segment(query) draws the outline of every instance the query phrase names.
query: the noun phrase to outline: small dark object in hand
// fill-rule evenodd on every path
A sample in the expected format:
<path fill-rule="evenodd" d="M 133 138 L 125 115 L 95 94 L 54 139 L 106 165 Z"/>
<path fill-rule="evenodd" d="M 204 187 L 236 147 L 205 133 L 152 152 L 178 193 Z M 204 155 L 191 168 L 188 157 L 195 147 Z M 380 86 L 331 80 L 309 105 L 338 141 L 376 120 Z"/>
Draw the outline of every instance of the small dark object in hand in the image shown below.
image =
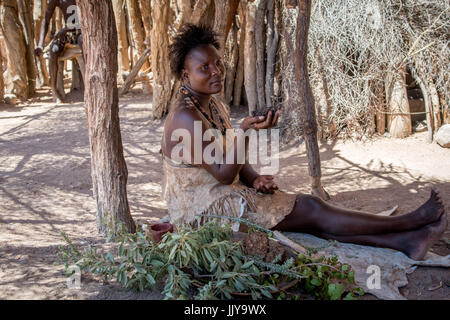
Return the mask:
<path fill-rule="evenodd" d="M 264 121 L 266 120 L 268 115 L 269 111 L 272 111 L 272 117 L 273 117 L 275 113 L 278 109 L 277 109 L 273 107 L 265 110 L 256 110 L 252 111 L 252 115 L 253 117 L 264 116 Z"/>

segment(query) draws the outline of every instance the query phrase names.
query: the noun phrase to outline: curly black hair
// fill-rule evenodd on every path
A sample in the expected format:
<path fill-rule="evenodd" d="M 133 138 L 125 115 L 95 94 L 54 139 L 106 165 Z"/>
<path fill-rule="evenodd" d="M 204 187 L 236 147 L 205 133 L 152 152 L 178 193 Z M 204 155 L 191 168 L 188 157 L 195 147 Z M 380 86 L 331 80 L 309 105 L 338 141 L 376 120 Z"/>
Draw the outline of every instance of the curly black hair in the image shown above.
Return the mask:
<path fill-rule="evenodd" d="M 181 76 L 181 71 L 183 70 L 186 57 L 191 50 L 202 45 L 213 45 L 218 50 L 220 50 L 220 45 L 217 39 L 219 35 L 211 28 L 205 25 L 184 24 L 180 29 L 180 30 L 174 38 L 172 43 L 169 47 L 169 55 L 171 71 L 175 77 L 180 78 Z"/>

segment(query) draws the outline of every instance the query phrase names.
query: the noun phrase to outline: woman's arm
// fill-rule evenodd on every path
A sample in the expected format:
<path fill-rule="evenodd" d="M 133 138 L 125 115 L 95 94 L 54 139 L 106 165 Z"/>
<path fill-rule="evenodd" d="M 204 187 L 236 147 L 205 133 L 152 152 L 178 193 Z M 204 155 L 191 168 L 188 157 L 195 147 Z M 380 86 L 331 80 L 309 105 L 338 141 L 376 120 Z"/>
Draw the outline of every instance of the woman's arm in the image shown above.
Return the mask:
<path fill-rule="evenodd" d="M 203 121 L 196 109 L 185 106 L 179 106 L 173 115 L 171 123 L 167 126 L 166 138 L 171 139 L 171 145 L 178 144 L 185 139 L 180 137 L 181 130 L 174 137 L 177 141 L 173 142 L 172 136 L 177 128 L 185 131 L 188 136 L 182 144 L 185 151 L 189 151 L 189 155 L 183 155 L 183 159 L 191 164 L 197 164 L 204 168 L 220 182 L 224 184 L 231 184 L 234 180 L 236 176 L 242 169 L 245 166 L 242 160 L 237 157 L 242 154 L 237 151 L 241 144 L 237 142 L 239 138 L 245 141 L 245 154 L 248 149 L 248 137 L 243 138 L 243 132 L 250 128 L 258 129 L 267 128 L 272 126 L 272 120 L 276 123 L 278 115 L 273 118 L 269 117 L 264 121 L 264 117 L 247 117 L 241 124 L 241 128 L 236 135 L 233 141 L 234 158 L 232 163 L 227 163 L 226 153 L 223 156 L 222 161 L 210 163 L 205 161 L 203 157 L 203 153 L 206 147 L 212 143 L 209 141 L 203 141 L 202 137 L 204 132 L 211 127 Z M 173 147 L 170 152 L 174 153 L 178 156 L 179 152 L 179 148 Z M 174 159 L 174 155 L 169 157 Z"/>
<path fill-rule="evenodd" d="M 240 177 L 240 179 L 247 187 L 252 188 L 253 188 L 253 184 L 256 178 L 258 178 L 259 174 L 252 168 L 250 164 L 246 163 L 241 169 L 240 173 L 239 171 Z"/>

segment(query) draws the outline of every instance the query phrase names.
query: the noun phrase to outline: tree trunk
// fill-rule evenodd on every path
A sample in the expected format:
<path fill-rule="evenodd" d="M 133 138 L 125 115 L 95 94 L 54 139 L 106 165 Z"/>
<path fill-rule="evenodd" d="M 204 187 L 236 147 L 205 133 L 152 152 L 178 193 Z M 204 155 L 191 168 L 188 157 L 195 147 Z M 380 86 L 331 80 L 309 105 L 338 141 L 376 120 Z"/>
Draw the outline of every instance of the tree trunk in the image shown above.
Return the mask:
<path fill-rule="evenodd" d="M 450 124 L 450 109 L 448 106 L 447 101 L 448 97 L 441 93 L 443 92 L 439 90 L 438 93 L 439 99 L 442 106 L 442 123 L 445 124 Z"/>
<path fill-rule="evenodd" d="M 47 3 L 45 0 L 35 0 L 34 5 L 33 11 L 34 27 L 35 41 L 35 45 L 38 45 L 39 40 L 39 36 L 43 19 L 46 11 Z M 44 85 L 49 86 L 50 82 L 49 75 L 44 57 L 41 56 L 36 58 L 38 62 L 37 65 L 37 69 L 38 81 L 35 87 L 40 88 Z"/>
<path fill-rule="evenodd" d="M 258 0 L 254 2 L 257 6 L 255 20 L 255 32 L 256 54 L 256 84 L 258 105 L 258 109 L 263 109 L 266 107 L 265 90 L 265 45 L 264 47 L 265 41 L 264 37 L 265 31 L 265 18 L 266 14 L 267 0 Z"/>
<path fill-rule="evenodd" d="M 234 24 L 231 31 L 230 36 L 228 40 L 227 47 L 227 51 L 228 55 L 226 72 L 225 91 L 225 102 L 230 105 L 233 95 L 233 90 L 235 78 L 239 55 L 239 47 L 237 41 L 237 28 L 235 24 Z"/>
<path fill-rule="evenodd" d="M 335 122 L 331 120 L 332 107 L 331 103 L 331 99 L 329 93 L 328 82 L 326 77 L 326 73 L 320 51 L 317 47 L 314 50 L 314 57 L 316 61 L 318 67 L 319 83 L 314 87 L 315 95 L 318 99 L 317 107 L 318 111 L 319 135 L 318 133 L 319 138 L 334 138 L 335 136 L 336 126 Z"/>
<path fill-rule="evenodd" d="M 376 125 L 377 131 L 379 134 L 383 134 L 385 133 L 386 125 L 386 114 L 384 113 L 386 109 L 384 104 L 380 106 L 379 107 L 379 111 L 377 111 L 376 116 Z"/>
<path fill-rule="evenodd" d="M 35 38 L 33 26 L 32 10 L 33 2 L 26 2 L 23 0 L 18 0 L 19 18 L 21 22 L 24 31 L 24 35 L 26 47 L 27 72 L 28 80 L 28 91 L 30 96 L 34 95 L 36 87 L 37 70 L 36 69 L 35 56 L 34 52 L 35 48 L 35 43 L 34 45 Z"/>
<path fill-rule="evenodd" d="M 283 109 L 280 117 L 279 124 L 281 131 L 282 142 L 292 141 L 303 135 L 303 130 L 300 123 L 300 110 L 299 105 L 301 101 L 299 95 L 297 81 L 295 74 L 295 65 L 293 57 L 295 56 L 295 43 L 296 27 L 298 14 L 298 10 L 289 8 L 286 6 L 284 1 L 280 1 L 280 24 L 282 29 L 281 33 L 282 35 L 280 45 L 281 48 L 280 53 L 281 58 L 280 75 L 279 77 L 281 84 L 279 99 Z"/>
<path fill-rule="evenodd" d="M 135 45 L 137 50 L 134 50 L 134 54 L 138 56 L 132 58 L 135 62 L 137 59 L 143 55 L 146 49 L 145 38 L 146 38 L 140 10 L 139 5 L 137 0 L 126 0 L 127 3 L 128 15 L 130 19 L 133 38 L 133 45 Z M 144 81 L 143 86 L 144 92 L 148 93 L 151 92 L 151 88 L 149 81 Z M 150 67 L 148 60 L 144 62 L 144 63 L 142 68 L 148 72 Z"/>
<path fill-rule="evenodd" d="M 227 39 L 226 36 L 226 28 L 228 20 L 228 18 L 230 10 L 230 4 L 226 1 L 216 1 L 215 4 L 215 16 L 213 30 L 219 34 L 219 42 L 221 49 L 222 54 L 225 50 L 225 44 Z"/>
<path fill-rule="evenodd" d="M 83 77 L 81 73 L 80 67 L 77 61 L 77 59 L 73 59 L 71 60 L 72 66 L 72 78 L 71 91 L 78 90 L 83 90 Z"/>
<path fill-rule="evenodd" d="M 153 26 L 151 34 L 151 56 L 153 75 L 153 119 L 161 119 L 168 111 L 171 97 L 173 84 L 171 80 L 171 73 L 167 59 L 169 55 L 169 44 L 167 35 L 168 33 L 168 24 L 170 4 L 168 1 L 162 0 L 152 0 L 152 16 Z"/>
<path fill-rule="evenodd" d="M 177 5 L 177 9 L 180 12 L 176 12 L 177 19 L 176 20 L 175 27 L 176 25 L 176 30 L 179 30 L 182 24 L 186 22 L 191 16 L 192 18 L 192 1 L 190 0 L 178 0 Z"/>
<path fill-rule="evenodd" d="M 58 7 L 57 7 L 54 13 L 55 19 L 55 23 L 56 33 L 61 30 L 64 26 L 64 20 L 62 12 L 60 8 Z"/>
<path fill-rule="evenodd" d="M 6 88 L 8 92 L 23 100 L 27 99 L 29 95 L 28 89 L 26 49 L 25 41 L 18 15 L 18 8 L 16 0 L 3 0 L 2 2 L 0 18 L 2 30 L 5 40 L 7 56 L 8 58 L 6 71 Z"/>
<path fill-rule="evenodd" d="M 5 90 L 3 74 L 3 61 L 1 44 L 0 42 L 0 101 L 3 102 L 4 100 Z"/>
<path fill-rule="evenodd" d="M 412 132 L 411 117 L 409 114 L 410 110 L 407 95 L 405 80 L 405 74 L 403 70 L 399 73 L 395 74 L 392 80 L 392 90 L 390 90 L 390 94 L 387 99 L 388 103 L 388 107 L 389 113 L 394 113 L 388 115 L 388 130 L 391 135 L 396 138 L 404 138 L 410 136 Z"/>
<path fill-rule="evenodd" d="M 58 61 L 57 83 L 57 88 L 58 92 L 61 94 L 63 101 L 65 98 L 64 81 L 64 77 L 65 61 Z M 52 92 L 53 97 L 56 101 L 57 99 L 57 95 L 56 97 L 55 92 Z"/>
<path fill-rule="evenodd" d="M 233 24 L 235 24 L 235 21 L 238 8 L 240 0 L 230 0 L 228 15 L 227 21 L 225 29 L 225 33 L 224 36 L 226 40 L 228 37 L 229 31 L 230 31 Z"/>
<path fill-rule="evenodd" d="M 271 108 L 273 104 L 272 101 L 274 94 L 274 79 L 275 75 L 276 53 L 278 48 L 279 38 L 279 34 L 277 29 L 275 25 L 274 19 L 275 13 L 274 0 L 269 0 L 267 6 L 268 14 L 266 48 L 267 61 L 266 66 L 265 92 L 266 102 L 267 107 Z"/>
<path fill-rule="evenodd" d="M 121 79 L 124 72 L 130 71 L 131 68 L 130 63 L 128 48 L 129 48 L 127 32 L 126 19 L 126 12 L 124 6 L 126 1 L 122 0 L 113 0 L 113 4 L 118 35 L 119 69 L 119 79 Z"/>
<path fill-rule="evenodd" d="M 142 16 L 142 20 L 144 28 L 145 34 L 145 41 L 149 40 L 152 27 L 151 10 L 151 0 L 141 0 L 140 2 L 139 0 L 140 11 Z"/>
<path fill-rule="evenodd" d="M 433 111 L 433 124 L 434 130 L 436 133 L 442 124 L 440 112 L 440 106 L 439 99 L 435 85 L 432 79 L 430 78 L 429 78 L 426 83 L 426 87 L 428 88 L 432 107 Z"/>
<path fill-rule="evenodd" d="M 255 29 L 256 8 L 257 8 L 255 3 L 249 1 L 243 0 L 247 4 L 245 5 L 246 23 L 245 48 L 244 63 L 244 78 L 245 90 L 247 98 L 248 104 L 249 114 L 251 115 L 252 111 L 256 110 L 258 101 L 257 100 L 256 73 L 256 64 Z"/>
<path fill-rule="evenodd" d="M 310 20 L 311 8 L 311 0 L 299 0 L 298 7 L 298 13 L 296 35 L 295 71 L 301 102 L 300 111 L 301 109 L 301 119 L 309 163 L 309 173 L 311 180 L 312 194 L 326 200 L 330 199 L 328 193 L 323 189 L 321 181 L 321 170 L 320 157 L 317 138 L 317 128 L 314 101 L 310 85 L 309 79 L 307 59 L 308 45 L 307 47 L 308 32 Z"/>
<path fill-rule="evenodd" d="M 412 75 L 416 82 L 419 86 L 422 92 L 424 100 L 426 115 L 426 120 L 428 132 L 427 142 L 432 144 L 433 138 L 432 117 L 431 103 L 430 100 L 429 94 L 424 82 L 420 74 L 418 74 L 418 70 L 415 67 L 411 66 Z"/>
<path fill-rule="evenodd" d="M 85 83 L 85 100 L 87 111 L 91 156 L 91 172 L 93 183 L 93 192 L 97 205 L 97 225 L 100 233 L 115 236 L 117 231 L 117 223 L 121 222 L 126 230 L 132 233 L 136 231 L 136 226 L 131 216 L 127 198 L 127 192 L 126 188 L 128 173 L 123 151 L 120 129 L 118 101 L 117 76 L 118 67 L 117 60 L 117 35 L 113 8 L 110 0 L 76 0 L 81 14 L 80 20 L 83 38 L 84 56 L 86 64 Z"/>
<path fill-rule="evenodd" d="M 201 23 L 204 19 L 202 19 L 204 16 L 211 2 L 211 0 L 197 0 L 193 8 L 191 17 L 187 19 L 190 23 L 197 24 Z"/>
<path fill-rule="evenodd" d="M 234 83 L 233 98 L 233 106 L 240 106 L 241 102 L 242 91 L 244 79 L 244 64 L 245 56 L 244 58 L 245 48 L 246 27 L 245 10 L 245 5 L 244 0 L 242 0 L 238 11 L 240 19 L 239 44 L 239 53 L 237 69 Z"/>
<path fill-rule="evenodd" d="M 138 57 L 142 56 L 146 48 L 144 43 L 145 39 L 145 31 L 144 29 L 140 11 L 138 1 L 136 0 L 126 0 L 128 16 L 129 18 L 131 30 L 133 38 L 133 41 L 131 45 L 135 47 L 134 53 L 137 58 L 133 61 L 137 61 Z M 149 65 L 148 63 L 144 63 L 144 69 L 148 69 Z"/>

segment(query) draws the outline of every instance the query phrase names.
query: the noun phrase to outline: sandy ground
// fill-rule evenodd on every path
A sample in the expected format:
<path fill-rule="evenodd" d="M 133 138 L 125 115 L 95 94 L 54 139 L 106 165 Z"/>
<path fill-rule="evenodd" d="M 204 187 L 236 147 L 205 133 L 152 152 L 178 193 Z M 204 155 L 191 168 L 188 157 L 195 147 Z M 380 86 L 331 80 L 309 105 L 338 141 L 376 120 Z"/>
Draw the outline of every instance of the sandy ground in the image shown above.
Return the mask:
<path fill-rule="evenodd" d="M 64 244 L 60 233 L 65 232 L 76 243 L 84 245 L 105 243 L 97 234 L 94 201 L 91 195 L 90 158 L 88 134 L 81 92 L 70 93 L 68 103 L 55 105 L 48 96 L 48 91 L 43 92 L 29 104 L 17 106 L 0 105 L 0 299 L 158 299 L 162 297 L 158 290 L 140 293 L 126 292 L 114 283 L 104 283 L 88 275 L 82 275 L 81 290 L 68 289 L 62 266 L 55 264 L 58 245 Z M 402 140 L 379 137 L 365 142 L 339 141 L 320 144 L 323 183 L 332 198 L 331 202 L 345 207 L 377 213 L 399 204 L 398 214 L 406 213 L 422 204 L 429 196 L 431 185 L 438 187 L 444 199 L 446 210 L 450 212 L 450 149 L 444 149 L 435 144 L 426 144 L 426 133 L 419 133 Z M 138 221 L 158 220 L 166 215 L 166 204 L 160 199 L 162 166 L 159 155 L 163 121 L 151 121 L 151 96 L 133 92 L 120 99 L 120 117 L 125 156 L 129 172 L 128 197 L 133 217 Z M 400 291 L 410 299 L 450 299 L 450 273 L 448 269 L 419 267 L 409 278 L 410 283 Z M 306 157 L 304 144 L 296 143 L 282 149 L 280 155 L 280 169 L 276 180 L 281 189 L 290 192 L 309 192 Z M 432 251 L 442 255 L 450 253 L 450 246 L 442 239 L 432 247 Z M 245 114 L 245 110 L 232 110 L 234 124 Z M 450 229 L 443 236 L 450 239 Z M 443 286 L 434 290 L 428 289 L 438 287 L 442 280 Z"/>

